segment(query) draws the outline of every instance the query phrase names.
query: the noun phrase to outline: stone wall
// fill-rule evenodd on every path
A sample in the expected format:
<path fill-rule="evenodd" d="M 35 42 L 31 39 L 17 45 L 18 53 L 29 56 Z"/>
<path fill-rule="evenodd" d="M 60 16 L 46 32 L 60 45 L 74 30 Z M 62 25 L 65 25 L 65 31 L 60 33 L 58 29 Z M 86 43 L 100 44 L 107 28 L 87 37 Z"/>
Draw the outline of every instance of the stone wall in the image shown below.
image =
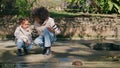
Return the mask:
<path fill-rule="evenodd" d="M 119 39 L 120 35 L 120 20 L 119 16 L 113 15 L 92 15 L 94 16 L 90 15 L 80 15 L 80 16 L 72 18 L 64 18 L 59 20 L 57 19 L 55 20 L 59 22 L 58 23 L 61 29 L 62 32 L 63 33 L 58 37 L 62 37 L 61 36 L 62 35 L 63 39 L 65 37 L 69 39 L 88 39 L 86 40 L 91 39 Z"/>
<path fill-rule="evenodd" d="M 0 40 L 13 39 L 13 34 L 17 26 L 19 25 L 17 16 L 3 16 L 5 17 L 0 17 Z"/>
<path fill-rule="evenodd" d="M 119 36 L 120 38 L 120 17 L 116 15 L 99 15 L 95 14 L 97 15 L 80 15 L 76 17 L 69 18 L 65 18 L 57 19 L 55 18 L 56 23 L 57 23 L 61 30 L 61 34 L 59 36 L 58 34 L 58 38 L 67 39 L 88 39 L 86 40 L 95 39 L 120 39 Z M 16 27 L 19 23 L 17 22 L 18 18 L 15 16 L 8 16 L 0 18 L 0 34 L 1 40 L 8 39 L 9 39 L 13 38 L 13 34 Z"/>

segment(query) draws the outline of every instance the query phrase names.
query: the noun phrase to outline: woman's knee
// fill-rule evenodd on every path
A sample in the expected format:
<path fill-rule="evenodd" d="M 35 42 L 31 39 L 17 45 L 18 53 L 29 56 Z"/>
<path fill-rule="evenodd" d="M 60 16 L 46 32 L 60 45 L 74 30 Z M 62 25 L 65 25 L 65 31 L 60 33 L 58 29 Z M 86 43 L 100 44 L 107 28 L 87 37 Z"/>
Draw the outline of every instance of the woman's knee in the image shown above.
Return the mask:
<path fill-rule="evenodd" d="M 46 28 L 43 32 L 43 34 L 49 34 L 49 30 L 47 29 Z"/>
<path fill-rule="evenodd" d="M 35 44 L 38 45 L 43 44 L 43 43 L 42 39 L 36 38 L 34 41 Z"/>
<path fill-rule="evenodd" d="M 38 45 L 38 40 L 36 39 L 35 38 L 34 43 Z"/>

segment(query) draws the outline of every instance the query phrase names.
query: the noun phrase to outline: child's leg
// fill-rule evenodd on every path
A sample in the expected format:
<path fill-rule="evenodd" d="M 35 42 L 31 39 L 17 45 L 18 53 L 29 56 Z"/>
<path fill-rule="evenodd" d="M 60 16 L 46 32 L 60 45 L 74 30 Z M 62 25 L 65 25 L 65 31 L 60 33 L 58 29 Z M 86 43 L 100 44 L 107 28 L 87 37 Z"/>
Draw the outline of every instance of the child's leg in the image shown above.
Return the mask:
<path fill-rule="evenodd" d="M 29 49 L 32 49 L 32 43 L 29 44 L 31 45 L 26 45 L 26 43 L 23 47 L 24 53 L 26 55 L 29 53 Z"/>
<path fill-rule="evenodd" d="M 31 49 L 32 49 L 32 43 L 29 44 L 31 45 L 26 45 L 28 50 Z"/>
<path fill-rule="evenodd" d="M 22 56 L 22 50 L 21 49 L 24 44 L 24 41 L 22 39 L 18 39 L 16 44 L 17 44 L 18 56 Z"/>
<path fill-rule="evenodd" d="M 27 55 L 28 54 L 28 50 L 26 46 L 27 45 L 23 46 L 24 54 L 25 55 Z"/>

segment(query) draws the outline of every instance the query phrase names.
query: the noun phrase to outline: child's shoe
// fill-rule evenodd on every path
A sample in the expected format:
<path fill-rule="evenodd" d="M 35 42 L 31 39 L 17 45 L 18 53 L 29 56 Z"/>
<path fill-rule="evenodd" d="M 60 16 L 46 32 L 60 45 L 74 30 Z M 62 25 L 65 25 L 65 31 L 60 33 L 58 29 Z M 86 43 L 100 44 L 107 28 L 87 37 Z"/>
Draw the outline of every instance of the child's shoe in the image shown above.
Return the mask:
<path fill-rule="evenodd" d="M 22 50 L 20 49 L 18 49 L 18 53 L 17 54 L 18 56 L 22 56 Z"/>
<path fill-rule="evenodd" d="M 26 55 L 28 55 L 28 49 L 25 47 L 23 47 L 24 53 Z"/>

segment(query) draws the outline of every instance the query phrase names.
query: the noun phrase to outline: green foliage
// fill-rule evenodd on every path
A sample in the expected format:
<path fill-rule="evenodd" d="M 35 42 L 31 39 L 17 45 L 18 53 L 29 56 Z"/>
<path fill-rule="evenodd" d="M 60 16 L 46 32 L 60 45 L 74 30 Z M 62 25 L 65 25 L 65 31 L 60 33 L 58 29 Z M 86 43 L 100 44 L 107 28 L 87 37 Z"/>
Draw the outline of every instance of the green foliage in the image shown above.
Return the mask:
<path fill-rule="evenodd" d="M 50 16 L 54 18 L 71 18 L 79 16 L 81 14 L 76 13 L 72 13 L 64 12 L 60 12 L 50 11 Z"/>
<path fill-rule="evenodd" d="M 109 6 L 108 5 L 108 1 L 110 0 L 97 0 L 98 7 L 99 5 L 101 9 L 101 13 L 108 13 Z"/>
<path fill-rule="evenodd" d="M 80 3 L 85 1 L 83 0 L 67 0 L 67 3 L 70 5 L 66 6 L 70 9 L 79 9 L 80 7 Z"/>
<path fill-rule="evenodd" d="M 37 1 L 35 0 L 0 0 L 0 14 L 5 15 L 16 15 L 16 14 L 21 17 L 28 17 L 30 14 L 30 10 L 32 9 L 34 1 L 35 2 Z"/>
<path fill-rule="evenodd" d="M 101 13 L 110 14 L 114 13 L 119 14 L 120 12 L 120 0 L 66 0 L 68 3 L 69 4 L 66 10 L 67 10 L 67 12 L 83 12 L 96 13 Z M 77 8 L 77 11 L 76 10 Z"/>
<path fill-rule="evenodd" d="M 27 0 L 16 0 L 16 7 L 18 7 L 19 13 L 18 15 L 21 17 L 28 17 L 30 14 L 30 10 L 32 9 L 34 1 L 35 2 L 37 1 L 35 0 L 31 0 L 33 1 Z"/>
<path fill-rule="evenodd" d="M 97 0 L 97 5 L 99 2 L 100 5 L 99 6 L 101 7 L 101 11 L 104 11 L 101 13 L 120 13 L 120 0 Z"/>
<path fill-rule="evenodd" d="M 93 7 L 90 3 L 90 1 L 86 0 L 68 0 L 66 1 L 70 4 L 67 6 L 67 10 L 66 8 L 65 11 L 70 12 L 76 13 L 77 12 L 82 12 L 87 13 L 85 12 L 89 13 L 87 12 L 91 13 L 94 13 L 95 11 L 94 5 Z"/>
<path fill-rule="evenodd" d="M 60 4 L 66 2 L 67 2 L 66 4 L 67 8 L 65 8 L 65 11 L 68 12 L 75 13 L 79 12 L 88 13 L 97 13 L 108 14 L 112 14 L 114 13 L 119 14 L 120 12 L 120 0 L 61 0 L 63 1 L 54 0 L 56 1 L 48 0 L 43 1 L 45 0 L 0 0 L 0 14 L 7 15 L 11 15 L 15 14 L 14 15 L 16 14 L 21 17 L 29 17 L 30 15 L 30 11 L 35 5 L 35 4 L 33 3 L 38 2 L 36 5 L 37 6 L 39 7 L 40 6 L 44 6 L 46 5 L 50 8 L 54 10 L 56 10 L 52 8 L 54 7 L 62 5 Z M 39 6 L 37 4 L 41 4 Z M 34 4 L 34 6 L 32 5 Z"/>
<path fill-rule="evenodd" d="M 0 14 L 3 15 L 13 15 L 17 14 L 17 10 L 15 6 L 15 0 L 0 0 Z"/>

